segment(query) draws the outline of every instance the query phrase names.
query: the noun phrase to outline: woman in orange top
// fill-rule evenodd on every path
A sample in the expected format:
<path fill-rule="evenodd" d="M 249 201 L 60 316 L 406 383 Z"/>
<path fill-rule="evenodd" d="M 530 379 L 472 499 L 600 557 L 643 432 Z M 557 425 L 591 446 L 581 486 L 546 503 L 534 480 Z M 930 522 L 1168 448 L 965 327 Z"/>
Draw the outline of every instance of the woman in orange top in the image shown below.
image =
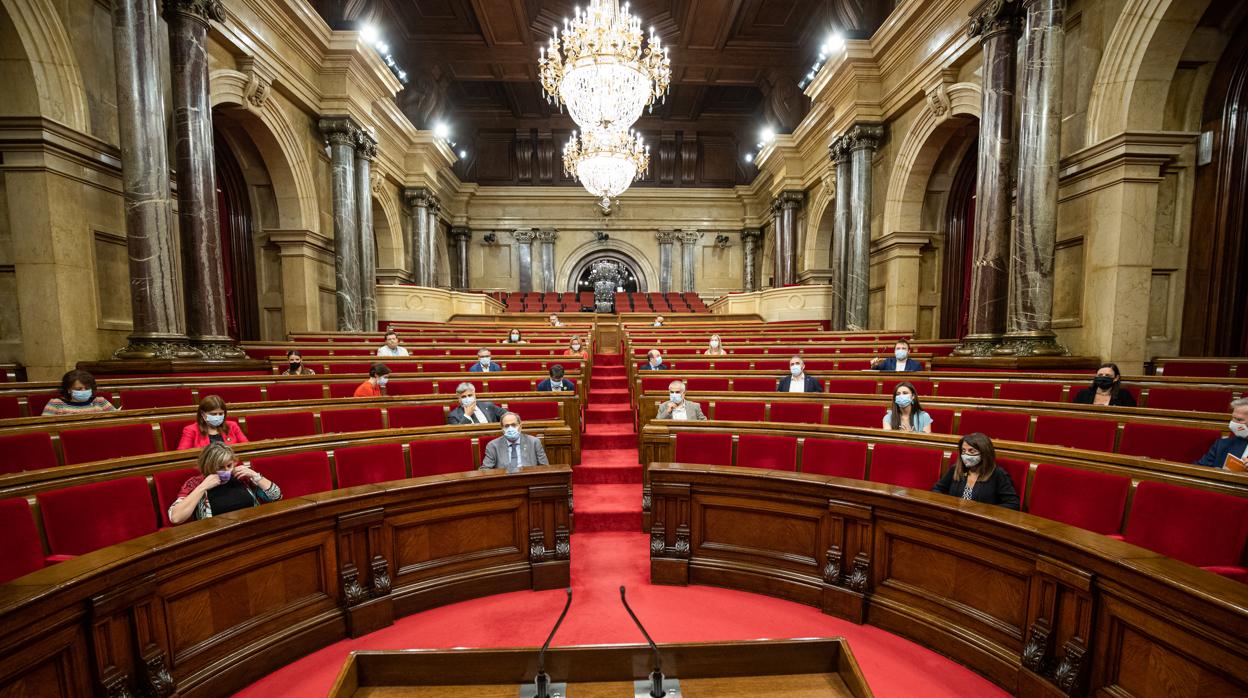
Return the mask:
<path fill-rule="evenodd" d="M 369 378 L 356 388 L 353 397 L 357 398 L 380 397 L 383 395 L 382 391 L 388 380 L 388 375 L 392 372 L 386 365 L 379 363 L 371 365 L 369 372 Z"/>
<path fill-rule="evenodd" d="M 570 348 L 564 350 L 563 355 L 566 356 L 577 356 L 584 360 L 588 360 L 588 352 L 583 348 L 580 337 L 573 336 L 570 341 Z"/>

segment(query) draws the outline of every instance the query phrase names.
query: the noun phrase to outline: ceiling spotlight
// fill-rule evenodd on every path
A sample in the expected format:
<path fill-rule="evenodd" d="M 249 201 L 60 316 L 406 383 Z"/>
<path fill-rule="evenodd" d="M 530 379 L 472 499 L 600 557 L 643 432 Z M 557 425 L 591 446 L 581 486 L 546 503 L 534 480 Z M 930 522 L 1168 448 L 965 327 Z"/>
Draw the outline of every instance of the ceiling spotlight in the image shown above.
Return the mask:
<path fill-rule="evenodd" d="M 775 134 L 774 130 L 770 127 L 764 127 L 759 134 L 760 138 L 763 143 L 768 143 L 775 139 Z"/>
<path fill-rule="evenodd" d="M 375 26 L 371 24 L 365 24 L 360 30 L 360 36 L 367 44 L 373 44 L 377 42 L 379 38 L 379 34 Z"/>
<path fill-rule="evenodd" d="M 838 31 L 834 31 L 828 38 L 824 45 L 821 48 L 823 53 L 828 54 L 839 52 L 845 48 L 846 42 L 845 37 Z"/>
<path fill-rule="evenodd" d="M 400 80 L 405 82 L 407 79 L 407 75 L 405 71 L 401 70 L 399 70 L 397 75 Z"/>
<path fill-rule="evenodd" d="M 459 157 L 462 159 L 466 159 L 468 155 L 467 151 L 461 149 L 459 152 Z"/>
<path fill-rule="evenodd" d="M 744 157 L 745 162 L 748 163 L 752 163 L 754 159 L 754 157 L 752 153 L 747 153 Z"/>
<path fill-rule="evenodd" d="M 443 122 L 439 122 L 434 125 L 433 131 L 435 136 L 442 139 L 446 139 L 449 135 L 450 131 L 449 127 Z"/>
<path fill-rule="evenodd" d="M 389 47 L 387 43 L 379 40 L 376 44 L 376 48 L 382 53 L 389 53 Z"/>

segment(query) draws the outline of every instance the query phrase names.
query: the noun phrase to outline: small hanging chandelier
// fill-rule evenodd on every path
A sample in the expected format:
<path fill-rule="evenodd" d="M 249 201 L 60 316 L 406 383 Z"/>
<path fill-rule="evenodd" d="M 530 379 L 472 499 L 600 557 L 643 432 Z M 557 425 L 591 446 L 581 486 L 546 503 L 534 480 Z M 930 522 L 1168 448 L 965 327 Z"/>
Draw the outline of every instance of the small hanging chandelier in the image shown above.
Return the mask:
<path fill-rule="evenodd" d="M 563 165 L 566 173 L 579 180 L 588 192 L 600 199 L 599 204 L 605 214 L 610 212 L 611 201 L 628 189 L 632 182 L 643 177 L 648 170 L 649 160 L 649 146 L 645 145 L 641 136 L 631 131 L 609 131 L 593 130 L 580 135 L 574 132 L 563 150 Z"/>

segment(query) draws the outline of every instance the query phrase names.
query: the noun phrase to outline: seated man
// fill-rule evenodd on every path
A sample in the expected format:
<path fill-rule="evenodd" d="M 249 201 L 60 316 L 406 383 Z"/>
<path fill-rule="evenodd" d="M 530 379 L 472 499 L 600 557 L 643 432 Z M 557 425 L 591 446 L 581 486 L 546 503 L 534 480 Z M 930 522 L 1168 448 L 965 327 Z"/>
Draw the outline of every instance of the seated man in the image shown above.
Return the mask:
<path fill-rule="evenodd" d="M 494 439 L 487 444 L 480 470 L 504 468 L 508 474 L 518 472 L 525 467 L 541 465 L 550 465 L 540 438 L 521 433 L 521 418 L 515 412 L 505 412 L 501 418 L 503 436 Z"/>
<path fill-rule="evenodd" d="M 470 367 L 469 372 L 499 372 L 503 370 L 501 366 L 491 360 L 491 352 L 488 348 L 483 348 L 478 351 L 478 362 Z"/>
<path fill-rule="evenodd" d="M 906 339 L 900 339 L 895 343 L 894 352 L 894 357 L 882 358 L 877 357 L 872 359 L 870 364 L 872 369 L 882 371 L 923 371 L 923 364 L 917 360 L 909 359 L 910 345 Z"/>
<path fill-rule="evenodd" d="M 391 357 L 400 356 L 405 357 L 409 355 L 406 348 L 399 346 L 399 339 L 396 332 L 392 330 L 386 332 L 384 336 L 385 341 L 384 345 L 378 348 L 376 352 L 376 356 L 387 356 Z"/>
<path fill-rule="evenodd" d="M 640 370 L 668 370 L 668 366 L 663 363 L 661 353 L 658 349 L 653 349 L 648 352 L 648 363 L 640 367 Z"/>
<path fill-rule="evenodd" d="M 549 317 L 549 322 L 551 327 L 563 327 L 564 325 L 559 318 L 557 314 L 553 313 Z"/>
<path fill-rule="evenodd" d="M 824 392 L 819 380 L 804 373 L 804 360 L 799 356 L 792 356 L 790 360 L 790 376 L 786 376 L 780 379 L 777 386 L 777 392 L 800 393 L 815 393 Z"/>
<path fill-rule="evenodd" d="M 555 364 L 550 367 L 549 373 L 550 377 L 538 383 L 536 390 L 541 392 L 554 391 L 576 391 L 576 386 L 572 380 L 564 378 L 565 370 L 561 364 Z"/>
<path fill-rule="evenodd" d="M 696 421 L 705 421 L 707 418 L 698 403 L 684 400 L 686 390 L 684 382 L 680 380 L 674 380 L 669 385 L 669 400 L 659 405 L 656 419 L 666 419 Z"/>
<path fill-rule="evenodd" d="M 456 394 L 460 404 L 449 412 L 447 416 L 447 424 L 457 425 L 480 424 L 499 421 L 503 410 L 490 401 L 476 402 L 475 386 L 468 382 L 461 382 L 456 389 Z"/>
<path fill-rule="evenodd" d="M 1195 465 L 1219 468 L 1226 468 L 1229 462 L 1234 470 L 1238 466 L 1242 469 L 1244 461 L 1248 460 L 1248 398 L 1239 398 L 1229 403 L 1232 411 L 1229 426 L 1231 436 L 1219 439 L 1212 444 L 1209 450 Z"/>
<path fill-rule="evenodd" d="M 382 390 L 388 381 L 388 375 L 392 372 L 386 365 L 379 363 L 375 363 L 370 368 L 368 378 L 358 386 L 354 392 L 353 397 L 359 398 L 364 397 L 382 397 Z"/>
<path fill-rule="evenodd" d="M 662 315 L 658 315 L 653 322 L 652 327 L 663 327 L 664 323 L 664 319 Z"/>

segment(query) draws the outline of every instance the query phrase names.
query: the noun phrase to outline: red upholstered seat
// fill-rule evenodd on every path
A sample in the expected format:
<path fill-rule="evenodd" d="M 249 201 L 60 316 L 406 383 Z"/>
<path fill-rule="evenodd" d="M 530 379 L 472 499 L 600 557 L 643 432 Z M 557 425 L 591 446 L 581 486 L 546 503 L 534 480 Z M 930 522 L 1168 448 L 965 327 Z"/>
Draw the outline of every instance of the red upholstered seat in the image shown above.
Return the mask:
<path fill-rule="evenodd" d="M 84 554 L 156 531 L 158 518 L 153 510 L 152 494 L 144 477 L 126 477 L 78 486 L 37 494 L 37 499 L 51 556 L 71 556 Z"/>
<path fill-rule="evenodd" d="M 1185 463 L 1191 463 L 1201 458 L 1212 443 L 1221 437 L 1221 430 L 1184 427 L 1148 423 L 1126 422 L 1118 453 Z"/>
<path fill-rule="evenodd" d="M 828 424 L 842 426 L 865 428 L 881 428 L 883 416 L 887 409 L 887 405 L 882 405 L 877 409 L 873 407 L 865 409 L 862 405 L 850 404 L 828 404 Z"/>
<path fill-rule="evenodd" d="M 1232 398 L 1232 392 L 1228 390 L 1213 390 L 1160 386 L 1149 389 L 1146 407 L 1154 409 L 1186 410 L 1217 412 L 1225 411 Z"/>
<path fill-rule="evenodd" d="M 1059 521 L 1091 531 L 1108 535 L 1117 533 L 1120 528 L 1130 485 L 1130 477 L 1082 470 L 1041 463 L 1036 469 L 1032 482 L 1032 492 L 1028 510 L 1032 514 Z"/>
<path fill-rule="evenodd" d="M 951 434 L 955 413 L 954 409 L 944 408 L 933 408 L 924 406 L 924 411 L 928 413 L 932 418 L 931 430 L 933 434 Z"/>
<path fill-rule="evenodd" d="M 337 449 L 334 454 L 338 487 L 343 488 L 402 479 L 407 477 L 401 443 L 384 443 Z"/>
<path fill-rule="evenodd" d="M 164 527 L 173 526 L 168 517 L 168 510 L 175 500 L 183 485 L 191 478 L 199 474 L 199 470 L 195 468 L 183 468 L 174 470 L 157 472 L 153 476 L 153 482 L 156 492 L 158 512 Z"/>
<path fill-rule="evenodd" d="M 806 438 L 803 445 L 801 472 L 813 474 L 827 475 L 857 479 L 865 479 L 867 448 L 867 442 L 851 441 L 838 439 Z"/>
<path fill-rule="evenodd" d="M 1041 402 L 1061 402 L 1063 386 L 1059 383 L 1002 382 L 998 396 L 999 399 L 1034 401 Z"/>
<path fill-rule="evenodd" d="M 541 362 L 533 361 L 507 361 L 504 367 L 506 370 L 514 372 L 542 372 L 542 367 Z"/>
<path fill-rule="evenodd" d="M 1013 485 L 1017 493 L 1020 504 L 1024 501 L 1027 483 L 1027 477 L 1030 467 L 1028 462 L 1014 459 L 998 458 L 996 461 L 997 466 L 1009 473 Z"/>
<path fill-rule="evenodd" d="M 673 458 L 675 462 L 695 464 L 720 465 L 728 466 L 732 464 L 732 435 L 727 433 L 677 433 Z"/>
<path fill-rule="evenodd" d="M 830 379 L 825 382 L 825 388 L 828 393 L 853 394 L 876 394 L 877 390 L 877 382 L 872 379 Z"/>
<path fill-rule="evenodd" d="M 245 418 L 246 432 L 249 440 L 253 441 L 315 435 L 317 433 L 314 417 L 311 412 L 283 412 L 281 413 L 266 413 L 250 415 Z"/>
<path fill-rule="evenodd" d="M 996 386 L 990 382 L 986 382 L 967 380 L 940 380 L 935 388 L 936 394 L 942 397 L 963 397 L 992 399 Z"/>
<path fill-rule="evenodd" d="M 386 396 L 425 395 L 434 394 L 434 388 L 433 381 L 425 380 L 391 380 L 387 382 L 386 390 Z"/>
<path fill-rule="evenodd" d="M 23 498 L 0 499 L 0 530 L 4 530 L 4 535 L 0 537 L 0 585 L 40 569 L 45 565 L 45 557 L 38 531 L 27 501 Z"/>
<path fill-rule="evenodd" d="M 516 401 L 508 403 L 508 409 L 519 415 L 522 420 L 550 420 L 559 419 L 559 403 L 555 401 L 531 401 L 527 402 Z"/>
<path fill-rule="evenodd" d="M 332 363 L 328 364 L 328 373 L 334 375 L 339 375 L 350 374 L 354 375 L 367 376 L 373 364 L 365 362 L 347 362 L 345 363 Z"/>
<path fill-rule="evenodd" d="M 201 399 L 208 395 L 217 395 L 231 405 L 238 403 L 260 402 L 264 399 L 262 390 L 260 385 L 224 385 L 201 388 L 199 392 Z"/>
<path fill-rule="evenodd" d="M 961 414 L 958 431 L 963 435 L 979 432 L 983 433 L 995 440 L 1027 441 L 1027 437 L 1030 420 L 1030 415 L 1022 412 L 1012 413 L 994 411 L 964 410 Z"/>
<path fill-rule="evenodd" d="M 1113 452 L 1115 433 L 1118 425 L 1112 420 L 1085 419 L 1047 415 L 1040 415 L 1036 421 L 1033 437 L 1035 443 L 1056 445 L 1087 450 L 1106 452 Z"/>
<path fill-rule="evenodd" d="M 685 380 L 687 389 L 691 391 L 714 392 L 729 392 L 729 387 L 730 379 L 723 377 L 692 377 Z"/>
<path fill-rule="evenodd" d="M 877 444 L 873 449 L 869 477 L 870 481 L 890 484 L 917 489 L 929 490 L 940 476 L 939 470 L 942 454 L 939 450 L 892 444 Z"/>
<path fill-rule="evenodd" d="M 408 428 L 445 425 L 446 421 L 445 411 L 441 405 L 405 405 L 388 408 L 389 428 Z"/>
<path fill-rule="evenodd" d="M 714 420 L 753 422 L 760 422 L 764 421 L 766 403 L 759 402 L 717 401 L 714 406 L 713 415 Z"/>
<path fill-rule="evenodd" d="M 775 422 L 817 424 L 823 423 L 823 404 L 816 402 L 796 402 L 772 401 L 768 421 Z"/>
<path fill-rule="evenodd" d="M 484 392 L 483 387 L 484 383 L 480 380 L 461 381 L 453 378 L 448 380 L 440 380 L 438 383 L 438 394 L 454 395 L 458 386 L 461 382 L 466 382 L 473 385 L 476 393 L 480 393 Z"/>
<path fill-rule="evenodd" d="M 1126 541 L 1196 566 L 1200 566 L 1242 581 L 1248 581 L 1248 570 L 1244 566 L 1245 545 L 1248 541 L 1248 499 L 1163 483 L 1144 481 L 1137 486 L 1124 535 Z"/>
<path fill-rule="evenodd" d="M 732 386 L 733 391 L 738 392 L 775 392 L 778 384 L 778 378 L 754 376 L 755 377 L 738 377 L 733 379 Z"/>
<path fill-rule="evenodd" d="M 642 392 L 666 392 L 671 381 L 679 379 L 680 376 L 674 375 L 660 375 L 656 376 L 646 375 L 641 378 Z"/>
<path fill-rule="evenodd" d="M 178 419 L 166 420 L 159 422 L 160 434 L 163 451 L 172 451 L 177 450 L 182 432 L 185 427 L 196 422 L 196 419 L 189 419 L 184 418 Z"/>
<path fill-rule="evenodd" d="M 789 371 L 789 359 L 783 360 L 762 360 L 754 361 L 754 370 L 767 370 L 781 372 Z"/>
<path fill-rule="evenodd" d="M 343 398 L 353 398 L 355 391 L 361 382 L 332 382 L 328 384 L 330 398 L 334 399 Z"/>
<path fill-rule="evenodd" d="M 45 432 L 27 432 L 0 436 L 0 453 L 5 454 L 0 460 L 0 474 L 13 473 L 28 470 L 56 467 L 58 463 L 50 435 Z"/>
<path fill-rule="evenodd" d="M 711 369 L 711 361 L 703 359 L 681 359 L 679 363 L 682 370 L 689 371 L 706 371 Z"/>
<path fill-rule="evenodd" d="M 861 359 L 840 359 L 838 362 L 838 369 L 843 371 L 860 370 L 865 370 L 870 368 L 870 359 L 863 358 Z"/>
<path fill-rule="evenodd" d="M 336 433 L 378 430 L 383 429 L 383 422 L 380 408 L 363 408 L 359 409 L 327 410 L 321 412 L 321 419 L 322 433 Z"/>
<path fill-rule="evenodd" d="M 472 471 L 478 466 L 474 461 L 472 450 L 472 440 L 468 438 L 455 438 L 414 441 L 409 444 L 409 455 L 412 466 L 412 477 L 420 477 L 430 475 Z"/>
<path fill-rule="evenodd" d="M 63 453 L 66 465 L 150 454 L 157 452 L 152 427 L 150 423 L 139 423 L 84 429 L 63 430 L 60 435 Z"/>
<path fill-rule="evenodd" d="M 495 393 L 506 392 L 532 392 L 534 388 L 532 379 L 498 378 L 491 378 L 486 381 L 487 392 Z"/>
<path fill-rule="evenodd" d="M 923 397 L 933 395 L 933 384 L 931 380 L 912 380 L 908 378 L 899 378 L 895 375 L 886 374 L 886 379 L 883 384 L 883 394 L 892 396 L 897 385 L 902 382 L 909 382 L 915 386 L 915 389 L 921 401 Z"/>
<path fill-rule="evenodd" d="M 1162 375 L 1169 376 L 1212 377 L 1230 377 L 1232 362 L 1214 361 L 1167 361 L 1162 364 Z"/>
<path fill-rule="evenodd" d="M 739 438 L 736 465 L 740 466 L 790 471 L 796 471 L 797 438 L 777 435 L 741 434 Z"/>
<path fill-rule="evenodd" d="M 324 389 L 323 384 L 316 382 L 279 382 L 267 386 L 267 400 L 272 401 L 319 400 L 324 398 Z"/>
<path fill-rule="evenodd" d="M 27 395 L 28 412 L 30 416 L 40 416 L 48 401 L 61 396 L 56 392 L 49 393 L 41 393 L 31 394 Z M 101 395 L 107 398 L 111 394 L 106 391 L 97 391 L 97 394 Z"/>
<path fill-rule="evenodd" d="M 130 410 L 194 405 L 195 401 L 190 388 L 178 387 L 167 388 L 124 390 L 120 390 L 120 408 Z"/>
<path fill-rule="evenodd" d="M 254 470 L 278 485 L 281 490 L 284 500 L 333 489 L 328 457 L 325 451 L 306 451 L 297 453 L 253 458 L 250 465 Z"/>
<path fill-rule="evenodd" d="M 0 419 L 8 419 L 21 417 L 20 403 L 16 396 L 0 396 Z"/>

